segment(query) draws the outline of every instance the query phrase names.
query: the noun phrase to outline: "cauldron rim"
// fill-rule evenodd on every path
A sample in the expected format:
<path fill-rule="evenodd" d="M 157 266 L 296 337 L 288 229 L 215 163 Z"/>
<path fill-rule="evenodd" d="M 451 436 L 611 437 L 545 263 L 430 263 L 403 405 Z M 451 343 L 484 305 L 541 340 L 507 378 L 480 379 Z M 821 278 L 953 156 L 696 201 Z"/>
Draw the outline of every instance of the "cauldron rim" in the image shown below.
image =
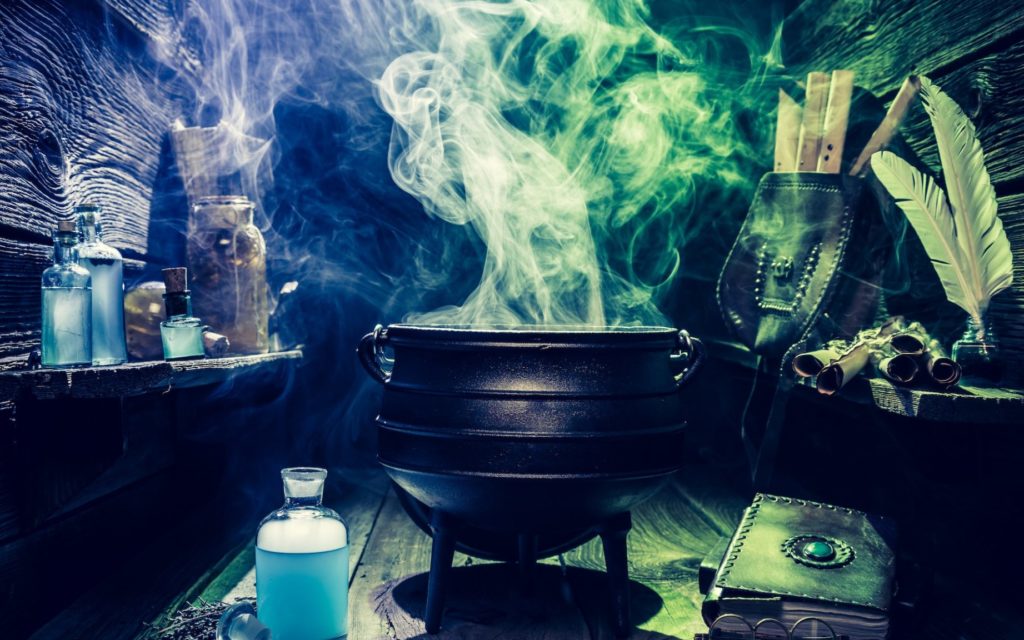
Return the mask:
<path fill-rule="evenodd" d="M 429 324 L 397 323 L 388 326 L 385 330 L 389 340 L 402 341 L 406 339 L 418 342 L 447 342 L 502 343 L 506 344 L 543 342 L 552 343 L 619 345 L 635 345 L 652 341 L 660 343 L 667 341 L 674 343 L 680 332 L 672 327 L 635 325 L 629 326 L 549 325 Z"/>
<path fill-rule="evenodd" d="M 572 324 L 520 324 L 516 325 L 479 323 L 469 324 L 393 323 L 387 327 L 392 329 L 455 332 L 479 332 L 522 333 L 526 332 L 571 333 L 603 334 L 610 333 L 676 333 L 676 329 L 670 327 L 658 325 L 594 325 Z"/>

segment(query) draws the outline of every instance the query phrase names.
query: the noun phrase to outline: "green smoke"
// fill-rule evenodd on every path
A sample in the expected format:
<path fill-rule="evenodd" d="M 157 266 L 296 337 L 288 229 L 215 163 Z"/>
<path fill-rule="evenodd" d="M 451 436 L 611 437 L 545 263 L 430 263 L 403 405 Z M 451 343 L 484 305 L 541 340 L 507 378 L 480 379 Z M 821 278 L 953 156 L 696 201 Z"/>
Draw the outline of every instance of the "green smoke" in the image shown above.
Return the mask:
<path fill-rule="evenodd" d="M 392 61 L 379 80 L 380 102 L 394 120 L 389 163 L 395 182 L 422 202 L 428 213 L 452 224 L 471 225 L 488 248 L 479 286 L 463 304 L 416 315 L 418 322 L 611 325 L 664 322 L 657 301 L 683 264 L 680 250 L 686 238 L 698 237 L 721 213 L 695 205 L 710 184 L 717 190 L 748 189 L 755 176 L 745 169 L 751 150 L 737 124 L 734 95 L 724 94 L 707 62 L 706 40 L 692 29 L 670 39 L 651 28 L 645 2 L 550 0 L 487 2 L 478 0 L 419 0 L 413 20 L 422 25 L 414 50 Z"/>

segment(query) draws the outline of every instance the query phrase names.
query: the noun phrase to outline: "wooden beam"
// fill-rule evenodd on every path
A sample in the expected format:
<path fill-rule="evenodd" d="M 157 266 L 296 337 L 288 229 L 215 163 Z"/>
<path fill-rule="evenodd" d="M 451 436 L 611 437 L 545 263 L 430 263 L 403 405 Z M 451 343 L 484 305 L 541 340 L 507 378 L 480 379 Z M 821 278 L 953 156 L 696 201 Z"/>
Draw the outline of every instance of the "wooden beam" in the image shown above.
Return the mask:
<path fill-rule="evenodd" d="M 1024 0 L 980 3 L 922 2 L 916 0 L 898 0 L 869 4 L 861 0 L 806 0 L 786 19 L 783 35 L 786 65 L 794 73 L 806 73 L 815 69 L 852 69 L 857 72 L 859 85 L 877 94 L 894 91 L 907 75 L 939 69 L 942 74 L 998 42 L 1013 42 L 1024 28 Z"/>
<path fill-rule="evenodd" d="M 830 79 L 829 75 L 821 72 L 810 72 L 807 77 L 805 102 L 798 146 L 799 149 L 797 171 L 816 171 L 821 143 L 823 126 Z"/>
<path fill-rule="evenodd" d="M 774 171 L 779 172 L 788 172 L 795 171 L 797 167 L 797 156 L 799 141 L 800 124 L 802 119 L 802 109 L 788 93 L 780 88 L 778 106 L 776 130 L 776 141 L 774 161 Z"/>
<path fill-rule="evenodd" d="M 889 107 L 882 121 L 875 130 L 866 144 L 852 164 L 849 174 L 853 176 L 861 176 L 869 169 L 871 156 L 887 147 L 897 133 L 912 106 L 915 102 L 920 89 L 920 82 L 917 76 L 909 76 L 904 82 Z"/>
<path fill-rule="evenodd" d="M 824 120 L 823 137 L 816 171 L 828 173 L 839 173 L 842 162 L 854 83 L 854 72 L 847 70 L 835 70 L 832 74 L 827 107 Z"/>

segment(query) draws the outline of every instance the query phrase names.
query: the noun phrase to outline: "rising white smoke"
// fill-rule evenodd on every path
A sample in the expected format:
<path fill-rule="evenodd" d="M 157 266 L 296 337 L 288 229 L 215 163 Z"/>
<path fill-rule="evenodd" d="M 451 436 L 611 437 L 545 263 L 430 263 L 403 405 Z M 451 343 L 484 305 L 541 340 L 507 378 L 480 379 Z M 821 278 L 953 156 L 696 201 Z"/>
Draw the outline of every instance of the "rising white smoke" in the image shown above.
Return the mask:
<path fill-rule="evenodd" d="M 651 27 L 648 6 L 643 0 L 316 0 L 309 2 L 239 0 L 196 0 L 188 3 L 183 42 L 192 44 L 195 62 L 174 52 L 183 77 L 192 84 L 198 99 L 185 124 L 217 126 L 220 171 L 240 173 L 246 194 L 258 199 L 269 183 L 277 127 L 275 110 L 282 100 L 304 102 L 341 113 L 354 122 L 368 121 L 365 103 L 351 99 L 353 80 L 375 84 L 379 103 L 393 121 L 388 164 L 393 180 L 438 221 L 472 229 L 486 247 L 478 283 L 468 298 L 431 311 L 410 294 L 406 318 L 421 322 L 513 324 L 627 324 L 663 322 L 657 302 L 682 267 L 681 247 L 713 222 L 715 213 L 693 206 L 704 187 L 749 189 L 752 181 L 742 168 L 752 151 L 735 128 L 735 95 L 724 94 L 714 67 L 706 65 L 707 30 L 704 25 L 669 39 Z M 290 261 L 301 262 L 331 220 L 311 220 L 283 245 Z M 392 286 L 426 283 L 436 286 L 450 276 L 435 263 Z M 335 141 L 353 149 L 382 141 L 370 134 Z M 343 280 L 349 276 L 322 263 L 321 271 Z M 421 264 L 414 255 L 394 256 L 416 268 Z M 689 2 L 680 2 L 680 16 L 693 9 Z"/>
<path fill-rule="evenodd" d="M 655 295 L 676 274 L 685 226 L 672 227 L 693 197 L 697 179 L 729 184 L 747 183 L 733 156 L 740 146 L 727 100 L 714 97 L 706 84 L 699 61 L 649 27 L 645 2 L 596 2 L 588 0 L 417 0 L 420 29 L 411 36 L 416 49 L 391 61 L 378 85 L 382 106 L 394 120 L 389 167 L 396 184 L 419 199 L 428 213 L 449 223 L 472 226 L 488 247 L 479 285 L 465 303 L 411 316 L 417 322 L 528 324 L 627 324 L 662 322 Z M 637 264 L 646 264 L 646 274 L 637 273 Z"/>

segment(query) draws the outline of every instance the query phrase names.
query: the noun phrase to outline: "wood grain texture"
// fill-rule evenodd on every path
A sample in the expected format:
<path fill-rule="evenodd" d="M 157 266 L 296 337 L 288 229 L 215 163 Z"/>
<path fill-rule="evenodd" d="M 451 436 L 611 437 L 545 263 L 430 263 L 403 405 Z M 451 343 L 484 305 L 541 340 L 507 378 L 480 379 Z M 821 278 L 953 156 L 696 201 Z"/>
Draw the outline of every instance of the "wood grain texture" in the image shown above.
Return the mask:
<path fill-rule="evenodd" d="M 39 346 L 40 334 L 40 307 L 41 303 L 40 282 L 42 271 L 52 264 L 51 249 L 43 246 L 0 238 L 0 371 L 25 364 L 28 351 Z"/>
<path fill-rule="evenodd" d="M 1019 364 L 1024 357 L 1024 194 L 1001 198 L 999 204 L 999 214 L 1011 244 L 1014 266 L 1014 282 L 1013 286 L 994 297 L 989 312 L 1001 340 L 1001 347 L 1012 370 L 1016 373 L 1015 378 L 1019 380 L 1024 379 L 1024 371 L 1019 371 Z"/>
<path fill-rule="evenodd" d="M 721 536 L 730 534 L 748 498 L 719 473 L 700 468 L 679 475 L 664 490 L 634 512 L 634 527 L 629 539 L 633 618 L 638 628 L 631 636 L 634 640 L 667 640 L 687 638 L 703 629 L 696 573 L 703 557 Z M 485 640 L 511 637 L 553 640 L 609 640 L 613 637 L 607 621 L 607 587 L 601 544 L 596 540 L 564 555 L 564 569 L 556 558 L 546 559 L 538 569 L 533 592 L 522 589 L 514 566 L 480 560 L 456 553 L 452 589 L 446 605 L 445 626 L 438 638 Z M 353 557 L 350 598 L 350 637 L 365 640 L 381 638 L 425 638 L 422 619 L 431 541 L 408 517 L 391 491 L 382 499 L 379 488 L 388 482 L 378 470 L 375 476 L 361 478 L 337 507 L 350 524 Z M 195 594 L 207 600 L 253 597 L 251 545 L 217 563 L 219 574 L 188 590 L 190 597 L 178 596 L 157 623 Z"/>
<path fill-rule="evenodd" d="M 136 543 L 155 527 L 170 519 L 178 505 L 152 500 L 155 495 L 173 495 L 174 478 L 169 474 L 158 474 L 108 498 L 94 508 L 76 512 L 73 516 L 0 546 L 0 582 L 4 587 L 0 592 L 0 622 L 7 637 L 22 638 L 40 623 L 58 611 L 78 588 L 83 577 L 102 575 L 111 561 Z M 100 636 L 80 635 L 65 635 L 60 638 L 87 638 Z M 150 582 L 135 588 L 141 590 L 151 587 Z M 110 523 L 119 523 L 117 527 L 110 527 Z"/>
<path fill-rule="evenodd" d="M 150 533 L 149 538 L 140 546 L 135 544 L 130 558 L 117 558 L 116 571 L 100 571 L 100 582 L 30 636 L 34 640 L 64 640 L 70 638 L 100 638 L 112 640 L 128 640 L 145 630 L 144 623 L 152 618 L 166 605 L 167 599 L 182 593 L 202 574 L 215 575 L 224 569 L 222 562 L 226 555 L 225 551 L 243 544 L 248 534 L 235 522 L 225 521 L 221 515 L 208 510 L 184 510 L 173 520 L 168 520 L 159 532 L 142 525 L 140 533 Z"/>
<path fill-rule="evenodd" d="M 1002 39 L 1011 37 L 1024 27 L 1024 5 L 1022 1 L 967 3 L 909 0 L 878 1 L 874 0 L 806 0 L 787 18 L 783 37 L 785 62 L 798 76 L 814 69 L 851 69 L 857 72 L 857 84 L 881 95 L 895 89 L 907 75 L 916 72 L 943 71 Z"/>
<path fill-rule="evenodd" d="M 490 564 L 456 553 L 453 593 L 446 607 L 445 628 L 438 637 L 489 639 L 512 637 L 560 639 L 579 638 L 610 639 L 604 559 L 599 539 L 564 554 L 565 570 L 561 571 L 557 557 L 544 560 L 538 573 L 536 591 L 531 595 L 520 592 L 514 567 Z M 701 492 L 689 486 L 706 482 L 708 478 L 698 473 L 690 482 L 680 477 L 634 512 L 629 544 L 633 618 L 638 628 L 631 637 L 647 639 L 687 638 L 703 629 L 697 580 L 698 565 L 717 539 L 726 533 L 717 515 L 703 512 Z M 411 522 L 393 496 L 386 501 L 351 588 L 352 638 L 424 638 L 421 619 L 431 541 Z M 711 493 L 729 494 L 726 509 L 738 515 L 745 501 L 726 486 Z"/>
<path fill-rule="evenodd" d="M 402 508 L 393 492 L 389 492 L 383 504 L 360 563 L 357 567 L 351 583 L 349 635 L 354 638 L 410 638 L 424 635 L 423 622 L 395 604 L 393 590 L 405 579 L 428 571 L 431 545 L 431 538 L 418 529 Z M 457 567 L 467 567 L 480 562 L 457 552 L 453 564 Z"/>
<path fill-rule="evenodd" d="M 46 400 L 65 397 L 80 398 L 97 398 L 135 396 L 153 392 L 166 392 L 176 388 L 181 389 L 219 383 L 241 374 L 265 372 L 270 376 L 278 367 L 296 364 L 302 360 L 301 349 L 274 353 L 171 362 L 163 361 L 139 362 L 109 367 L 98 367 L 78 369 L 47 369 L 0 372 L 0 398 L 12 398 L 21 393 L 26 393 L 37 399 Z"/>
<path fill-rule="evenodd" d="M 157 82 L 158 69 L 147 52 L 145 39 L 104 19 L 102 6 L 93 2 L 64 3 L 57 0 L 16 0 L 0 3 L 0 177 L 0 231 L 6 228 L 45 243 L 57 219 L 68 215 L 74 203 L 84 200 L 96 201 L 105 207 L 104 232 L 109 244 L 143 255 L 147 249 L 148 217 L 166 129 L 182 109 L 173 93 L 176 84 Z"/>
<path fill-rule="evenodd" d="M 20 504 L 21 495 L 18 490 L 20 486 L 17 470 L 17 455 L 15 446 L 14 419 L 15 406 L 13 402 L 0 400 L 0 532 L 7 531 L 15 531 L 21 529 Z"/>
<path fill-rule="evenodd" d="M 709 478 L 700 471 L 692 476 L 684 472 L 679 475 L 656 496 L 639 507 L 633 514 L 633 528 L 628 538 L 630 578 L 658 595 L 660 602 L 655 614 L 645 619 L 633 614 L 639 629 L 652 635 L 640 637 L 660 638 L 665 637 L 691 638 L 694 633 L 706 632 L 700 612 L 703 597 L 698 591 L 698 572 L 700 563 L 723 533 L 717 515 L 710 515 L 689 494 L 694 491 L 693 485 L 706 483 Z M 588 589 L 589 598 L 579 600 L 596 638 L 612 640 L 613 636 L 607 622 L 606 595 Z M 604 559 L 599 540 L 594 540 L 565 554 L 566 564 L 603 572 Z M 643 606 L 646 595 L 642 592 L 632 594 L 635 609 Z"/>
<path fill-rule="evenodd" d="M 1019 81 L 1021 68 L 1024 63 L 1024 42 L 1014 41 L 1008 45 L 947 72 L 926 74 L 960 105 L 976 125 L 978 137 L 985 152 L 986 165 L 998 192 L 1010 194 L 1020 191 L 1019 181 L 1024 177 L 1024 165 L 1021 161 L 1021 146 L 1024 141 L 1024 89 Z M 902 132 L 916 152 L 934 171 L 941 168 L 930 122 L 921 106 L 917 105 L 912 110 Z"/>
<path fill-rule="evenodd" d="M 159 47 L 159 59 L 171 61 L 175 69 L 187 74 L 194 74 L 201 66 L 200 55 L 196 47 L 198 43 L 187 36 L 188 22 L 188 11 L 194 4 L 189 0 L 102 0 L 103 4 L 134 29 L 144 36 L 152 47 Z"/>
<path fill-rule="evenodd" d="M 1008 362 L 1024 357 L 1024 322 L 1020 321 L 1024 310 L 1024 203 L 1018 194 L 1024 190 L 1024 164 L 1021 150 L 1024 143 L 1024 86 L 1020 82 L 1020 69 L 1024 67 L 1024 44 L 1019 37 L 1024 29 L 1024 0 L 1001 3 L 967 3 L 895 1 L 889 2 L 806 0 L 787 21 L 784 39 L 790 45 L 785 57 L 795 75 L 815 68 L 849 68 L 857 73 L 857 84 L 891 100 L 906 75 L 916 72 L 926 74 L 959 104 L 976 125 L 991 178 L 1001 196 L 999 214 L 1010 238 L 1015 264 L 1014 286 L 994 298 L 991 313 Z M 930 123 L 921 105 L 914 105 L 901 131 L 914 153 L 937 174 L 941 169 Z M 898 399 L 879 397 L 893 407 L 902 404 Z"/>

